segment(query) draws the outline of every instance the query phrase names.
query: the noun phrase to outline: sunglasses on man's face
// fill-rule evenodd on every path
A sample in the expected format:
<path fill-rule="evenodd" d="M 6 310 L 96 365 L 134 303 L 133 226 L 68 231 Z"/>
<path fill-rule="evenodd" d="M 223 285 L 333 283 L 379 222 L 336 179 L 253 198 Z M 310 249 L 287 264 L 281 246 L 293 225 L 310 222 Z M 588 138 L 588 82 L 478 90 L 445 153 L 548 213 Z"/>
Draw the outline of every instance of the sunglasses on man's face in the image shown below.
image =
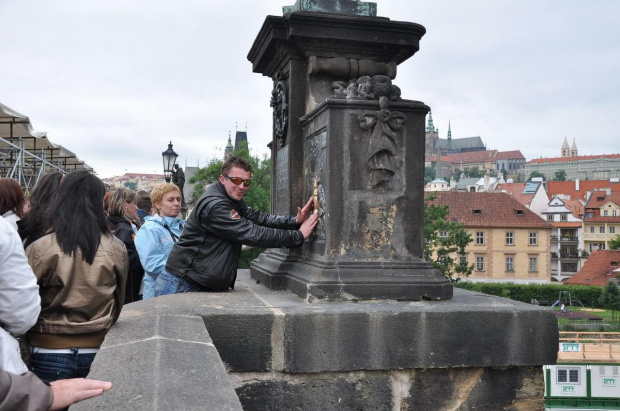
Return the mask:
<path fill-rule="evenodd" d="M 238 186 L 238 184 L 239 186 L 242 182 L 245 187 L 249 187 L 251 183 L 251 180 L 247 179 L 245 180 L 239 177 L 231 177 L 227 175 L 224 175 L 224 177 L 225 177 L 231 181 L 234 184 Z"/>

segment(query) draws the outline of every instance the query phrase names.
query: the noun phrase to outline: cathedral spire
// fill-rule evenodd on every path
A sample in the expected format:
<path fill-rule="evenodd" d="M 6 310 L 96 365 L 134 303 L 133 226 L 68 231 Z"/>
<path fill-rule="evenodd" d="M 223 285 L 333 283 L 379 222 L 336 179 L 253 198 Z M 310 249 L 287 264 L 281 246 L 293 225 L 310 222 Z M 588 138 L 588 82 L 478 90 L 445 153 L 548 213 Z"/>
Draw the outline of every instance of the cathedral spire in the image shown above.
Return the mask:
<path fill-rule="evenodd" d="M 561 149 L 561 157 L 569 157 L 570 155 L 570 148 L 568 144 L 567 137 L 565 136 L 564 142 Z"/>
<path fill-rule="evenodd" d="M 439 131 L 434 128 L 434 127 L 432 115 L 432 111 L 429 111 L 428 122 L 428 124 L 426 128 L 426 132 L 436 132 Z"/>
<path fill-rule="evenodd" d="M 573 138 L 573 143 L 571 147 L 570 154 L 571 152 L 571 157 L 577 157 L 578 155 L 578 150 L 576 144 L 575 138 Z"/>
<path fill-rule="evenodd" d="M 234 148 L 231 141 L 231 133 L 229 129 L 229 134 L 228 141 L 227 145 L 225 149 L 225 156 L 224 154 L 225 160 L 226 160 L 232 156 L 234 149 Z"/>
<path fill-rule="evenodd" d="M 450 119 L 449 121 L 449 125 L 448 129 L 447 138 L 449 141 L 452 139 L 451 132 L 451 128 Z"/>

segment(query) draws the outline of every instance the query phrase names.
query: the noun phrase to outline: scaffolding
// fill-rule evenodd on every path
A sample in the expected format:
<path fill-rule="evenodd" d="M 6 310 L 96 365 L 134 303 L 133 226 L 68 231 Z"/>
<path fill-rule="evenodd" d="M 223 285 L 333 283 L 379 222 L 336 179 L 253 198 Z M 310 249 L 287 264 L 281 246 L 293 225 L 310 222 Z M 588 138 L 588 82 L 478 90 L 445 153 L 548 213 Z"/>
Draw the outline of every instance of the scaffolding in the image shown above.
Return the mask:
<path fill-rule="evenodd" d="M 0 177 L 13 178 L 19 182 L 26 194 L 32 190 L 41 176 L 51 171 L 59 171 L 65 174 L 77 170 L 87 170 L 93 172 L 92 168 L 78 158 L 74 153 L 62 146 L 52 143 L 47 137 L 47 133 L 34 130 L 28 117 L 21 114 L 0 103 Z"/>

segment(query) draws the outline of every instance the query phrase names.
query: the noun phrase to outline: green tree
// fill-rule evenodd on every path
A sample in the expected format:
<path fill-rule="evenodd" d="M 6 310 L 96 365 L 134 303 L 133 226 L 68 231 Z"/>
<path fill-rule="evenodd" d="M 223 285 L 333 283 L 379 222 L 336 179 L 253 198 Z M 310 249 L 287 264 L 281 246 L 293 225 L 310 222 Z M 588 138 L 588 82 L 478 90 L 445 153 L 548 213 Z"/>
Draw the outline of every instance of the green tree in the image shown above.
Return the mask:
<path fill-rule="evenodd" d="M 460 257 L 465 256 L 465 249 L 468 244 L 473 241 L 471 235 L 466 232 L 463 224 L 453 221 L 448 221 L 446 217 L 448 216 L 449 212 L 448 206 L 442 206 L 435 204 L 436 194 L 432 194 L 425 198 L 424 211 L 425 211 L 424 226 L 424 258 L 443 273 L 444 276 L 452 282 L 458 282 L 461 278 L 453 278 L 457 274 L 468 276 L 473 272 L 474 264 L 468 264 L 466 259 Z"/>
<path fill-rule="evenodd" d="M 508 180 L 507 179 L 508 172 L 507 171 L 504 167 L 503 169 L 502 167 L 501 172 L 503 176 L 504 181 Z"/>
<path fill-rule="evenodd" d="M 566 171 L 564 170 L 557 170 L 554 174 L 554 181 L 566 181 Z"/>
<path fill-rule="evenodd" d="M 425 185 L 429 183 L 435 179 L 436 177 L 436 173 L 434 168 L 432 167 L 427 166 L 425 167 L 424 176 L 424 183 Z"/>
<path fill-rule="evenodd" d="M 484 171 L 476 167 L 468 168 L 466 167 L 464 171 L 466 176 L 469 178 L 480 178 L 484 177 Z"/>
<path fill-rule="evenodd" d="M 620 309 L 620 289 L 613 281 L 609 281 L 598 301 L 600 306 L 603 308 L 610 309 L 612 310 L 612 322 L 615 321 L 615 311 Z"/>
<path fill-rule="evenodd" d="M 620 234 L 618 234 L 610 241 L 610 245 L 609 248 L 613 250 L 620 250 Z"/>
<path fill-rule="evenodd" d="M 534 178 L 541 177 L 544 179 L 546 179 L 545 175 L 540 172 L 536 171 L 532 171 L 528 179 L 528 181 L 530 181 Z"/>

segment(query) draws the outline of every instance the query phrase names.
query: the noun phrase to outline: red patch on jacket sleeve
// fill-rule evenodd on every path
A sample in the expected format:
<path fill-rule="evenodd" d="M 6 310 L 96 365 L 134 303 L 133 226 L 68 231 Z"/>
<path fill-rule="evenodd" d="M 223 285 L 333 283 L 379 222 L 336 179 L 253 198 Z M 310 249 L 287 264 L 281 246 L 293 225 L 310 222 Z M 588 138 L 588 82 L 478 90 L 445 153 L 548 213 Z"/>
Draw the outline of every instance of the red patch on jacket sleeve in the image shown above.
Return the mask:
<path fill-rule="evenodd" d="M 233 220 L 239 220 L 241 218 L 239 214 L 236 210 L 232 209 L 230 213 L 230 218 Z"/>

